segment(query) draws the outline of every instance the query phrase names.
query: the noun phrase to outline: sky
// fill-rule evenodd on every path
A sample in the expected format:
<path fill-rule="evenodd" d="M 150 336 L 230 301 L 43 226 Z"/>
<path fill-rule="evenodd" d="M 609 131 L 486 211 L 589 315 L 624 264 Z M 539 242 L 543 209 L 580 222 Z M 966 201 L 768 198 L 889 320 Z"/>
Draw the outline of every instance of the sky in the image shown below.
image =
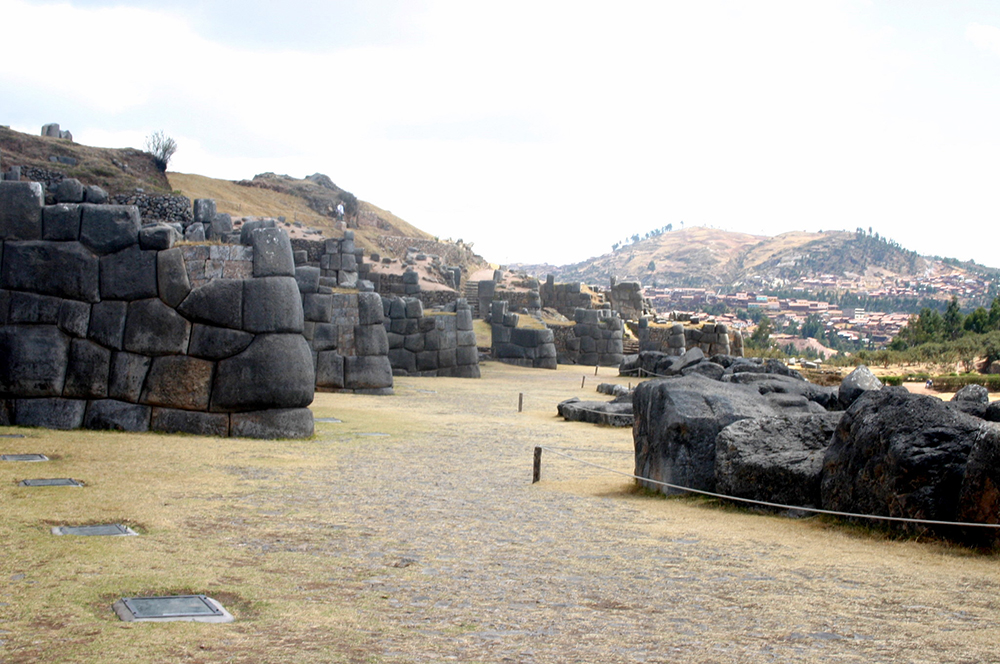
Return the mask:
<path fill-rule="evenodd" d="M 941 255 L 1000 268 L 1000 3 L 981 1 L 662 1 L 650 2 L 411 0 L 72 1 L 0 0 L 6 66 L 0 68 L 0 123 L 30 134 L 55 121 L 81 144 L 141 148 L 147 135 L 160 130 L 179 144 L 169 170 L 234 180 L 269 171 L 300 177 L 324 172 L 339 186 L 441 238 L 462 239 L 491 262 L 572 263 L 609 252 L 614 242 L 664 226 L 706 226 L 753 234 L 868 228 L 924 255 Z"/>

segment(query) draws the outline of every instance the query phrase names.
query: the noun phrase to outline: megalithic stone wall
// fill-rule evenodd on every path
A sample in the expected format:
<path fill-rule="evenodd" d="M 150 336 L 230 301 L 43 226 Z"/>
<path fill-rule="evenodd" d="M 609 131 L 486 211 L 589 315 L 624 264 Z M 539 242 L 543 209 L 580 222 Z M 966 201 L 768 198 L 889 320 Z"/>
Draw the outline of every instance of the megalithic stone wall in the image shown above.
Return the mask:
<path fill-rule="evenodd" d="M 575 313 L 575 324 L 552 328 L 555 335 L 558 363 L 563 364 L 576 364 L 590 366 L 619 366 L 623 360 L 623 323 L 618 314 L 610 309 L 595 310 L 578 308 Z"/>
<path fill-rule="evenodd" d="M 557 356 L 553 330 L 546 328 L 539 329 L 518 327 L 519 315 L 508 311 L 508 302 L 495 299 L 491 304 L 490 318 L 492 335 L 492 354 L 494 359 L 505 363 L 536 368 L 557 369 Z"/>
<path fill-rule="evenodd" d="M 382 298 L 389 349 L 389 358 L 394 375 L 445 376 L 480 378 L 478 354 L 471 310 L 464 297 L 445 305 L 442 310 L 425 313 L 421 301 L 416 298 L 401 298 L 394 296 Z"/>
<path fill-rule="evenodd" d="M 731 331 L 724 323 L 706 323 L 700 327 L 687 327 L 678 322 L 667 326 L 651 326 L 647 318 L 641 318 L 638 324 L 638 335 L 640 343 L 640 351 L 657 351 L 676 356 L 681 356 L 689 349 L 698 347 L 708 356 L 720 354 L 742 356 L 743 350 L 742 335 L 737 331 Z"/>
<path fill-rule="evenodd" d="M 172 247 L 178 232 L 165 225 L 142 227 L 137 207 L 69 203 L 44 207 L 43 189 L 39 183 L 0 181 L 0 423 L 30 426 L 181 432 L 218 436 L 303 437 L 313 433 L 312 402 L 315 381 L 311 352 L 302 334 L 304 319 L 287 235 L 275 228 L 250 232 L 249 248 L 223 246 Z"/>

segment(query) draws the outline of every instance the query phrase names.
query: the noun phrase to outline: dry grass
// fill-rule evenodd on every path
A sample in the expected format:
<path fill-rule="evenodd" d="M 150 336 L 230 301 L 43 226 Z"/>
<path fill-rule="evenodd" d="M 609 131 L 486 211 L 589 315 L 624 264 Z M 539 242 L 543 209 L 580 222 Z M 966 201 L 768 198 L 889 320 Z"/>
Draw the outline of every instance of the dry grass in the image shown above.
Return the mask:
<path fill-rule="evenodd" d="M 332 220 L 323 216 L 311 209 L 303 198 L 262 188 L 241 186 L 231 181 L 215 179 L 200 175 L 169 172 L 168 177 L 171 186 L 192 200 L 200 198 L 210 198 L 216 201 L 217 211 L 239 217 L 246 216 L 274 217 L 283 216 L 289 221 L 299 221 L 311 226 L 324 227 L 332 227 Z"/>
<path fill-rule="evenodd" d="M 715 507 L 702 501 L 656 498 L 635 491 L 627 478 L 544 453 L 541 484 L 530 485 L 531 449 L 536 444 L 577 449 L 581 458 L 628 472 L 632 467 L 630 431 L 561 421 L 553 415 L 556 401 L 574 396 L 593 398 L 596 381 L 629 382 L 609 369 L 530 370 L 489 363 L 482 380 L 397 378 L 395 397 L 319 394 L 313 406 L 316 417 L 339 417 L 343 423 L 318 423 L 314 441 L 252 441 L 179 436 L 7 429 L 29 437 L 0 440 L 3 453 L 45 452 L 55 459 L 43 464 L 0 463 L 0 534 L 7 547 L 0 580 L 0 660 L 7 662 L 288 662 L 522 661 L 681 662 L 821 661 L 953 662 L 998 661 L 993 647 L 1000 637 L 996 558 L 937 543 L 900 541 L 815 520 L 798 521 Z M 109 608 L 120 595 L 203 592 L 223 601 L 238 619 L 230 625 L 120 623 Z M 49 527 L 111 521 L 132 523 L 144 534 L 134 538 L 52 537 Z M 87 481 L 85 489 L 21 488 L 14 483 L 26 477 L 68 477 Z M 524 412 L 517 413 L 518 393 L 524 394 Z"/>

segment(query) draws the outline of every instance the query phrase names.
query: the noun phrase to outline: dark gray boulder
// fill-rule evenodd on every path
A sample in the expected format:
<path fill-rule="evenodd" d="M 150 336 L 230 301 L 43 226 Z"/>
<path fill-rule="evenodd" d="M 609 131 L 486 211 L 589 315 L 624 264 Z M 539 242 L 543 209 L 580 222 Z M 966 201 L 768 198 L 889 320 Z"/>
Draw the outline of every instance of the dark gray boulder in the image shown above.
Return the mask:
<path fill-rule="evenodd" d="M 578 421 L 617 427 L 632 427 L 634 420 L 632 403 L 626 402 L 583 401 L 575 397 L 562 402 L 557 405 L 557 413 L 567 421 Z"/>
<path fill-rule="evenodd" d="M 715 467 L 716 435 L 726 426 L 741 419 L 773 416 L 779 414 L 756 390 L 743 386 L 711 380 L 702 376 L 694 375 L 642 382 L 633 392 L 635 423 L 633 429 L 635 452 L 635 474 L 640 477 L 702 490 L 715 490 Z M 669 494 L 676 490 L 640 481 L 640 485 Z"/>
<path fill-rule="evenodd" d="M 156 297 L 128 303 L 126 321 L 123 340 L 125 350 L 135 353 L 153 356 L 186 353 L 192 325 L 183 317 Z"/>
<path fill-rule="evenodd" d="M 184 228 L 183 236 L 185 241 L 195 243 L 205 242 L 206 238 L 205 224 L 200 223 L 193 223 Z"/>
<path fill-rule="evenodd" d="M 709 361 L 701 361 L 691 365 L 687 366 L 681 369 L 681 375 L 686 375 L 697 374 L 713 380 L 721 380 L 725 372 L 725 368 L 719 365 Z"/>
<path fill-rule="evenodd" d="M 886 388 L 864 392 L 843 415 L 825 457 L 821 485 L 823 508 L 845 512 L 938 520 L 954 520 L 957 514 L 959 494 L 969 454 L 985 422 L 949 408 L 937 398 L 909 393 L 903 388 Z"/>
<path fill-rule="evenodd" d="M 93 302 L 100 300 L 99 283 L 99 262 L 97 257 L 77 242 L 53 242 L 41 241 L 17 242 L 9 241 L 3 243 L 3 266 L 2 287 L 15 290 L 23 290 L 65 298 Z"/>
<path fill-rule="evenodd" d="M 291 277 L 274 276 L 244 280 L 243 299 L 243 330 L 255 333 L 299 333 L 303 331 L 304 318 L 302 301 L 296 281 Z"/>
<path fill-rule="evenodd" d="M 141 393 L 152 359 L 146 356 L 125 352 L 114 352 L 112 357 L 109 383 L 108 396 L 113 399 L 135 403 L 140 400 Z"/>
<path fill-rule="evenodd" d="M 63 392 L 63 396 L 68 398 L 87 399 L 104 398 L 108 396 L 108 385 L 112 351 L 92 342 L 82 339 L 71 339 L 68 362 Z"/>
<path fill-rule="evenodd" d="M 957 391 L 950 401 L 955 402 L 969 402 L 981 404 L 985 406 L 989 404 L 989 394 L 988 389 L 981 385 L 971 384 L 963 387 Z"/>
<path fill-rule="evenodd" d="M 85 201 L 94 204 L 103 204 L 107 203 L 108 195 L 104 189 L 97 185 L 85 185 Z"/>
<path fill-rule="evenodd" d="M 212 223 L 217 215 L 217 206 L 214 199 L 195 199 L 193 202 L 193 221 L 196 223 Z"/>
<path fill-rule="evenodd" d="M 330 323 L 316 323 L 314 327 L 313 336 L 311 342 L 313 351 L 321 351 L 334 349 L 338 347 L 339 343 L 339 334 L 337 325 Z"/>
<path fill-rule="evenodd" d="M 302 294 L 303 315 L 305 320 L 317 322 L 331 322 L 333 313 L 333 295 L 329 294 L 309 293 Z"/>
<path fill-rule="evenodd" d="M 140 402 L 149 405 L 192 410 L 207 411 L 210 403 L 212 377 L 214 366 L 213 362 L 184 355 L 168 355 L 154 358 L 146 379 Z"/>
<path fill-rule="evenodd" d="M 42 239 L 53 241 L 75 241 L 79 239 L 82 210 L 81 205 L 71 204 L 60 204 L 45 207 L 42 212 L 43 228 Z"/>
<path fill-rule="evenodd" d="M 990 423 L 983 423 L 968 455 L 965 472 L 960 490 L 956 520 L 964 522 L 979 523 L 1000 523 L 1000 426 Z M 962 539 L 981 545 L 995 545 L 1000 539 L 1000 530 L 980 528 L 975 529 L 969 528 L 962 533 Z"/>
<path fill-rule="evenodd" d="M 40 398 L 36 399 L 14 399 L 14 425 L 30 427 L 42 427 L 52 429 L 68 430 L 80 428 L 83 423 L 87 401 L 81 400 L 58 398 Z"/>
<path fill-rule="evenodd" d="M 308 406 L 313 399 L 315 376 L 311 352 L 305 339 L 299 334 L 267 334 L 257 336 L 247 349 L 235 356 L 219 361 L 213 385 L 211 405 L 212 410 L 226 412 L 264 410 L 272 408 L 298 408 Z"/>
<path fill-rule="evenodd" d="M 85 198 L 85 190 L 83 184 L 78 180 L 74 178 L 64 178 L 55 188 L 54 194 L 55 200 L 59 203 L 82 203 Z"/>
<path fill-rule="evenodd" d="M 138 236 L 141 226 L 139 211 L 135 206 L 105 205 L 82 204 L 80 242 L 99 255 L 115 253 L 138 242 Z"/>
<path fill-rule="evenodd" d="M 10 325 L 0 328 L 0 394 L 21 397 L 61 397 L 64 384 L 69 352 L 69 338 L 54 326 L 44 325 Z"/>
<path fill-rule="evenodd" d="M 262 228 L 250 232 L 250 243 L 253 248 L 253 274 L 254 278 L 265 277 L 295 277 L 295 271 L 294 259 L 289 237 L 282 229 L 274 228 Z"/>
<path fill-rule="evenodd" d="M 233 356 L 245 350 L 253 340 L 254 335 L 238 330 L 200 324 L 193 324 L 188 351 L 190 355 L 211 360 L 218 360 Z"/>
<path fill-rule="evenodd" d="M 42 238 L 42 211 L 44 204 L 44 192 L 41 184 L 36 182 L 21 182 L 5 180 L 0 182 L 0 240 L 38 240 Z"/>
<path fill-rule="evenodd" d="M 199 412 L 169 408 L 155 407 L 152 410 L 150 426 L 151 430 L 166 433 L 184 433 L 203 436 L 224 437 L 229 436 L 229 415 L 225 413 L 215 413 Z"/>
<path fill-rule="evenodd" d="M 242 329 L 243 295 L 243 280 L 233 279 L 214 279 L 190 292 L 177 308 L 181 314 L 192 321 L 236 329 Z"/>
<path fill-rule="evenodd" d="M 1000 422 L 1000 401 L 994 401 L 988 405 L 984 412 L 983 419 L 992 422 Z"/>
<path fill-rule="evenodd" d="M 311 437 L 314 433 L 314 419 L 311 411 L 305 407 L 294 409 L 272 409 L 252 412 L 234 413 L 230 416 L 231 421 L 230 436 L 263 439 L 304 438 Z"/>
<path fill-rule="evenodd" d="M 241 227 L 240 232 L 240 244 L 245 245 L 251 245 L 251 237 L 254 230 L 265 228 L 276 228 L 276 222 L 272 219 L 258 219 L 244 222 Z"/>
<path fill-rule="evenodd" d="M 181 304 L 191 291 L 191 286 L 183 258 L 183 255 L 179 247 L 157 252 L 156 273 L 158 296 L 170 307 L 176 308 Z"/>
<path fill-rule="evenodd" d="M 120 350 L 123 348 L 123 340 L 127 310 L 127 302 L 121 301 L 105 300 L 92 305 L 90 322 L 88 328 L 88 338 L 108 348 Z"/>
<path fill-rule="evenodd" d="M 319 281 L 321 274 L 320 268 L 312 266 L 300 266 L 295 268 L 295 278 L 301 294 L 314 294 L 319 292 Z"/>
<path fill-rule="evenodd" d="M 381 297 L 378 293 L 373 293 L 367 292 L 358 294 L 358 313 L 360 325 L 373 325 L 383 323 L 384 318 Z"/>
<path fill-rule="evenodd" d="M 860 365 L 844 378 L 839 387 L 838 398 L 841 408 L 846 409 L 862 394 L 867 391 L 873 391 L 882 389 L 883 385 L 881 381 L 871 373 L 867 366 Z"/>
<path fill-rule="evenodd" d="M 723 381 L 750 386 L 763 395 L 774 394 L 780 394 L 800 396 L 828 410 L 840 410 L 838 388 L 822 386 L 788 376 L 777 374 L 745 372 L 739 372 L 723 376 Z"/>
<path fill-rule="evenodd" d="M 716 491 L 726 495 L 793 506 L 816 507 L 820 506 L 820 478 L 825 454 L 842 413 L 825 411 L 821 414 L 787 415 L 739 420 L 722 429 L 716 439 Z"/>
<path fill-rule="evenodd" d="M 101 299 L 130 300 L 157 297 L 158 293 L 157 276 L 157 251 L 142 251 L 137 244 L 113 254 L 102 256 L 100 260 L 100 279 Z"/>
<path fill-rule="evenodd" d="M 89 402 L 85 414 L 83 426 L 89 429 L 111 430 L 135 432 L 144 432 L 149 430 L 151 411 L 149 406 L 133 404 L 112 399 L 104 399 Z"/>

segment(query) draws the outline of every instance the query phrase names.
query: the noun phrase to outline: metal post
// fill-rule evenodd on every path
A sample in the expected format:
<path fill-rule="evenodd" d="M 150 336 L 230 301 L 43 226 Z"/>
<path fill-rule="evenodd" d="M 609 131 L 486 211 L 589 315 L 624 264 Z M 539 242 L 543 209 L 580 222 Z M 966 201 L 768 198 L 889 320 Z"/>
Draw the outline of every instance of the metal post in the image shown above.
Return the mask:
<path fill-rule="evenodd" d="M 542 448 L 539 446 L 534 447 L 533 474 L 533 478 L 532 483 L 537 483 L 540 479 L 541 464 Z"/>

